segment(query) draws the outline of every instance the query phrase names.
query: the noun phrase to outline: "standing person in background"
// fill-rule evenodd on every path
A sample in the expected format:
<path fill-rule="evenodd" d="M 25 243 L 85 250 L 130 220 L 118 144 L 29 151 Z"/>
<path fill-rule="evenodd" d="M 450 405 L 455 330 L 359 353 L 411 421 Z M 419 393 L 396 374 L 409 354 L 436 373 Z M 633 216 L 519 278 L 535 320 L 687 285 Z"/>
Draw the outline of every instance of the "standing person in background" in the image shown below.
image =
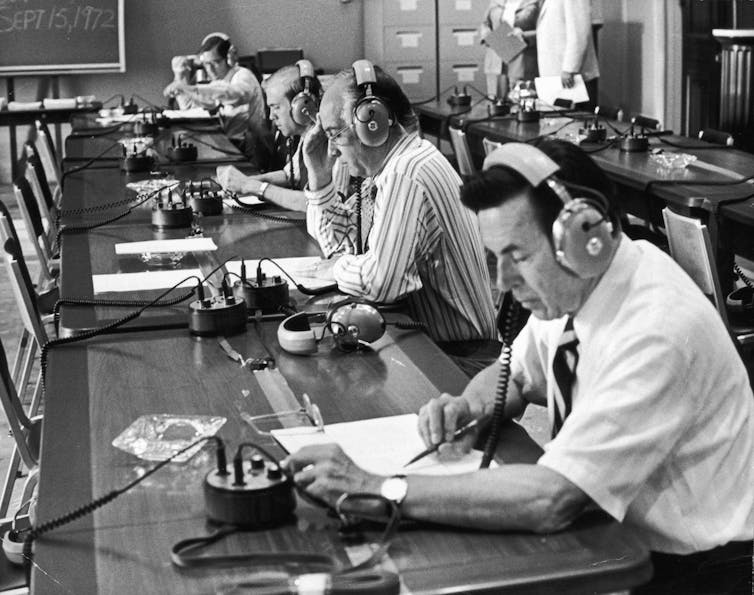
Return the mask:
<path fill-rule="evenodd" d="M 260 171 L 266 169 L 272 154 L 272 136 L 266 119 L 264 96 L 259 82 L 251 71 L 238 65 L 235 48 L 226 34 L 212 33 L 203 39 L 197 58 L 209 78 L 208 84 L 196 84 L 192 82 L 192 59 L 187 56 L 175 56 L 172 61 L 174 80 L 164 88 L 163 95 L 175 98 L 180 109 L 203 108 L 210 110 L 217 109 L 222 122 L 224 131 L 230 140 Z"/>
<path fill-rule="evenodd" d="M 581 74 L 586 84 L 590 105 L 597 105 L 597 85 L 599 74 L 599 68 L 591 28 L 591 13 L 592 9 L 590 0 L 542 0 L 536 30 L 538 67 L 540 76 L 560 76 L 564 89 L 573 87 L 575 74 Z"/>
<path fill-rule="evenodd" d="M 487 80 L 487 93 L 492 96 L 501 97 L 505 96 L 508 87 L 521 80 L 533 80 L 537 75 L 536 30 L 539 0 L 491 0 L 480 29 L 481 43 L 485 44 L 485 38 L 503 22 L 507 23 L 528 46 L 506 64 L 492 48 L 486 47 L 484 62 L 484 70 Z"/>

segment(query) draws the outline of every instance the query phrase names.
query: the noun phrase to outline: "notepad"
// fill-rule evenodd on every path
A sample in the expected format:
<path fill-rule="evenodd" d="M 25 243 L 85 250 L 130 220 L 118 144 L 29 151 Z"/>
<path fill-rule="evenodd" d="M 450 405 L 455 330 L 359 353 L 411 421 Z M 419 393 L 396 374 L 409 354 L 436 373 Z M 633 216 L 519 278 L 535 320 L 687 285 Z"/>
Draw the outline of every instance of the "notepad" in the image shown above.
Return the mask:
<path fill-rule="evenodd" d="M 115 254 L 122 255 L 151 253 L 164 253 L 214 251 L 219 249 L 212 238 L 199 237 L 195 238 L 145 241 L 122 243 L 115 244 Z"/>
<path fill-rule="evenodd" d="M 499 26 L 488 34 L 484 41 L 486 45 L 495 51 L 503 62 L 509 62 L 526 48 L 526 42 L 513 33 L 513 29 L 507 22 L 502 21 Z"/>
<path fill-rule="evenodd" d="M 304 446 L 315 444 L 337 443 L 360 467 L 369 472 L 381 475 L 391 475 L 401 473 L 409 473 L 440 475 L 456 474 L 474 471 L 479 468 L 482 456 L 481 451 L 471 451 L 459 460 L 441 462 L 435 454 L 430 455 L 405 468 L 404 464 L 426 447 L 417 431 L 418 414 L 407 414 L 402 415 L 326 425 L 323 432 L 301 433 L 300 429 L 292 428 L 278 429 L 271 432 L 284 449 L 291 453 Z"/>
<path fill-rule="evenodd" d="M 191 109 L 179 110 L 163 110 L 162 115 L 163 116 L 169 119 L 215 119 L 205 108 L 189 108 Z"/>
<path fill-rule="evenodd" d="M 171 287 L 186 278 L 193 277 L 203 278 L 202 272 L 198 269 L 186 269 L 182 270 L 166 270 L 151 272 L 125 273 L 92 275 L 93 293 L 116 292 L 128 292 L 148 290 L 165 289 Z M 179 287 L 194 287 L 197 282 L 195 278 L 183 282 Z"/>
<path fill-rule="evenodd" d="M 314 289 L 333 284 L 333 279 L 323 279 L 312 275 L 311 270 L 315 263 L 320 261 L 321 257 L 313 256 L 301 257 L 275 258 L 273 260 L 277 263 L 300 284 L 308 288 Z M 262 263 L 262 272 L 268 276 L 279 276 L 287 281 L 291 290 L 296 288 L 279 268 L 265 259 Z M 246 273 L 248 278 L 254 278 L 259 260 L 249 259 L 246 262 Z M 227 271 L 239 275 L 241 271 L 241 261 L 232 261 L 225 264 Z"/>
<path fill-rule="evenodd" d="M 535 78 L 535 85 L 538 97 L 542 101 L 552 107 L 555 103 L 556 99 L 561 99 L 569 101 L 575 104 L 589 101 L 588 93 L 583 78 L 579 73 L 574 76 L 574 86 L 567 89 L 562 86 L 561 77 L 557 75 L 553 76 L 539 77 Z"/>

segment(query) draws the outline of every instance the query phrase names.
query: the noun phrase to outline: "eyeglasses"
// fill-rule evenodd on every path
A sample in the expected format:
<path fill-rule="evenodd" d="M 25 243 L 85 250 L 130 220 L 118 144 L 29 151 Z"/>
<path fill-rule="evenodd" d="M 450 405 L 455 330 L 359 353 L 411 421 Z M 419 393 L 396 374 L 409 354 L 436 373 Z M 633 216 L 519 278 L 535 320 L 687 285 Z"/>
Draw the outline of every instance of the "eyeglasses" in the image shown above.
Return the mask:
<path fill-rule="evenodd" d="M 324 129 L 324 133 L 328 141 L 336 145 L 340 145 L 345 144 L 341 139 L 340 143 L 338 140 L 344 132 L 352 128 L 352 124 L 348 124 L 335 132 L 331 133 Z"/>
<path fill-rule="evenodd" d="M 241 418 L 252 426 L 255 431 L 262 435 L 271 436 L 273 431 L 285 428 L 287 433 L 294 434 L 301 434 L 320 433 L 324 431 L 324 422 L 318 406 L 312 402 L 309 396 L 305 392 L 302 397 L 303 407 L 293 410 L 282 411 L 275 413 L 252 416 L 241 409 L 240 414 Z M 249 396 L 249 392 L 243 389 L 242 393 L 245 398 Z"/>
<path fill-rule="evenodd" d="M 213 60 L 200 60 L 201 65 L 204 66 L 210 65 L 210 64 L 216 67 L 218 65 L 226 60 L 226 58 L 221 57 Z"/>

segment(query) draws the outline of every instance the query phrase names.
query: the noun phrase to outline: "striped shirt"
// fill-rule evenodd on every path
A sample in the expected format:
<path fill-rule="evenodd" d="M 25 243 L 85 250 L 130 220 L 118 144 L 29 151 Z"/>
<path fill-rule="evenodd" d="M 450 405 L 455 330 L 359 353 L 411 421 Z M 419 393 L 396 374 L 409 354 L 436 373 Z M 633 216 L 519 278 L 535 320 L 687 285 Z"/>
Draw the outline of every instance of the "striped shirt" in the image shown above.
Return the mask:
<path fill-rule="evenodd" d="M 435 147 L 415 134 L 409 134 L 399 140 L 386 158 L 379 173 L 364 184 L 376 187 L 372 221 L 364 221 L 367 211 L 362 200 L 362 227 L 369 231 L 364 235 L 368 249 L 365 254 L 355 256 L 356 239 L 354 197 L 339 200 L 336 184 L 343 185 L 342 178 L 317 191 L 306 191 L 308 205 L 307 220 L 309 233 L 317 239 L 325 255 L 344 251 L 333 270 L 339 288 L 344 292 L 377 302 L 393 302 L 406 298 L 410 316 L 427 325 L 429 334 L 435 341 L 464 341 L 496 338 L 494 307 L 490 289 L 490 280 L 476 216 L 459 202 L 460 178 Z M 364 199 L 372 194 L 362 191 Z"/>

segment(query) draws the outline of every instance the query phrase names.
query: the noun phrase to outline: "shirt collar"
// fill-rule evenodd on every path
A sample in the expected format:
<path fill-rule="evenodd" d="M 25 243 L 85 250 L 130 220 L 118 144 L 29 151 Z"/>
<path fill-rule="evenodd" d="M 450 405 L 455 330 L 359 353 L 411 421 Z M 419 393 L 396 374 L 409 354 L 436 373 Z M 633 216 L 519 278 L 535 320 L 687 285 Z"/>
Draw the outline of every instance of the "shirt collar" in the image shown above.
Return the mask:
<path fill-rule="evenodd" d="M 610 265 L 574 317 L 574 330 L 580 341 L 587 341 L 591 332 L 606 320 L 611 320 L 617 304 L 622 302 L 627 290 L 626 283 L 633 275 L 641 257 L 640 250 L 633 241 L 623 233 L 620 242 Z"/>
<path fill-rule="evenodd" d="M 372 176 L 374 183 L 380 186 L 383 178 L 386 174 L 394 171 L 395 169 L 393 162 L 413 143 L 421 142 L 418 132 L 413 133 L 408 133 L 399 139 L 387 155 L 377 173 Z"/>

